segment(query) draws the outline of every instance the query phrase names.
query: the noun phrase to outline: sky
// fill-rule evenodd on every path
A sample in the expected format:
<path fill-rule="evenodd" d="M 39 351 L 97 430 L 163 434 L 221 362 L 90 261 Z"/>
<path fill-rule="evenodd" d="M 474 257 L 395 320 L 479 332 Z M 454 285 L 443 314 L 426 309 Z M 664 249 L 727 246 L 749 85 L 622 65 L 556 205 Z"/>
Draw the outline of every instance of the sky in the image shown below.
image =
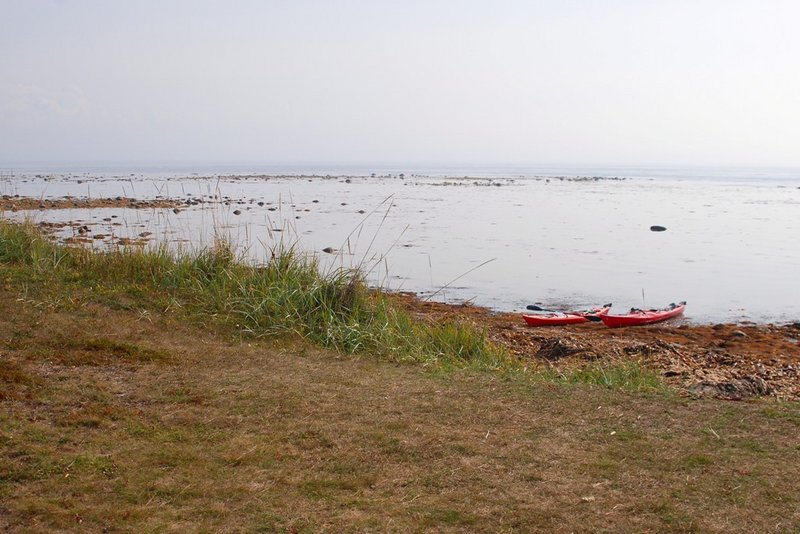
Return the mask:
<path fill-rule="evenodd" d="M 216 1 L 0 0 L 0 166 L 21 162 L 373 163 L 476 165 L 659 165 L 800 166 L 800 2 L 789 0 L 599 0 L 455 1 L 304 0 Z"/>

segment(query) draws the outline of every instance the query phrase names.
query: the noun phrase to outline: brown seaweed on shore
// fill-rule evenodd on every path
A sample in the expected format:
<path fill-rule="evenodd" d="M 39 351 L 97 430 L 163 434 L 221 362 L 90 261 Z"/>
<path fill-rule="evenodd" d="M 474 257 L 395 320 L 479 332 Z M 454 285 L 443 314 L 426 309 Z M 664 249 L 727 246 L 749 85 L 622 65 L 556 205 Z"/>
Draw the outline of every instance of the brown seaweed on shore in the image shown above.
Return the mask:
<path fill-rule="evenodd" d="M 433 320 L 450 318 L 468 321 L 486 329 L 487 335 L 519 358 L 532 364 L 542 363 L 559 369 L 573 369 L 585 366 L 588 360 L 604 360 L 610 362 L 636 361 L 660 372 L 664 381 L 693 396 L 709 396 L 732 400 L 769 396 L 784 400 L 800 401 L 800 326 L 796 323 L 785 325 L 763 324 L 674 325 L 666 324 L 610 330 L 597 322 L 550 328 L 533 328 L 525 325 L 518 313 L 494 313 L 487 309 L 471 305 L 454 305 L 420 300 L 412 293 L 400 293 L 395 297 L 407 309 L 416 315 Z"/>

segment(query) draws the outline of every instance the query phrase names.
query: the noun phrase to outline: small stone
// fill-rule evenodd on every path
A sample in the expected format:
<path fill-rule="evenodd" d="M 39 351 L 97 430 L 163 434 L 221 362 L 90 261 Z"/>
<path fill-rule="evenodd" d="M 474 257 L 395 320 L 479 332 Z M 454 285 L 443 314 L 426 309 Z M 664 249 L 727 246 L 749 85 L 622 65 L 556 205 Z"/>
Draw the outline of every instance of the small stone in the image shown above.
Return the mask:
<path fill-rule="evenodd" d="M 650 227 L 650 230 L 654 232 L 661 232 L 666 231 L 666 227 L 658 225 L 654 225 Z"/>
<path fill-rule="evenodd" d="M 179 208 L 175 208 L 172 210 L 174 214 L 176 214 L 180 213 L 181 210 Z"/>
<path fill-rule="evenodd" d="M 748 337 L 746 333 L 740 330 L 735 330 L 731 332 L 731 334 L 732 336 L 742 338 Z"/>
<path fill-rule="evenodd" d="M 332 254 L 336 252 L 336 249 L 335 249 L 331 247 L 327 247 L 322 249 L 322 252 L 329 253 L 327 254 Z"/>
<path fill-rule="evenodd" d="M 233 214 L 238 216 L 239 215 L 241 214 L 241 211 L 237 209 L 233 211 Z"/>

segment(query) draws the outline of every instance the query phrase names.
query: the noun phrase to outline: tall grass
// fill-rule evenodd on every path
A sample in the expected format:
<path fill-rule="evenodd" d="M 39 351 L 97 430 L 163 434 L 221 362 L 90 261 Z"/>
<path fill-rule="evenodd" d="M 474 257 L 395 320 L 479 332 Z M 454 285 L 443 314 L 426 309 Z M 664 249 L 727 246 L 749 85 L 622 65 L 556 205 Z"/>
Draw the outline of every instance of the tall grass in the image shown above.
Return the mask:
<path fill-rule="evenodd" d="M 449 365 L 491 367 L 513 364 L 513 360 L 500 348 L 489 342 L 484 334 L 471 326 L 452 322 L 432 323 L 413 319 L 404 311 L 393 304 L 387 296 L 369 289 L 358 271 L 342 269 L 322 273 L 315 260 L 303 256 L 291 247 L 275 248 L 265 266 L 254 267 L 239 261 L 229 243 L 218 241 L 213 247 L 194 253 L 174 253 L 163 247 L 151 250 L 124 248 L 103 252 L 94 252 L 53 243 L 30 225 L 0 222 L 0 262 L 13 266 L 25 267 L 25 272 L 34 274 L 39 281 L 87 287 L 97 294 L 125 295 L 139 299 L 142 305 L 151 305 L 166 298 L 189 310 L 192 316 L 227 325 L 246 335 L 259 337 L 297 335 L 319 345 L 352 354 L 368 353 L 396 361 L 440 362 Z"/>
<path fill-rule="evenodd" d="M 350 354 L 369 354 L 393 361 L 415 361 L 447 368 L 480 368 L 532 375 L 534 379 L 566 384 L 580 383 L 633 392 L 662 390 L 663 386 L 657 373 L 635 362 L 592 364 L 574 370 L 538 369 L 533 373 L 525 373 L 521 362 L 487 339 L 486 333 L 473 325 L 456 322 L 430 322 L 412 317 L 383 293 L 370 290 L 358 270 L 344 269 L 322 271 L 315 259 L 306 257 L 290 246 L 277 246 L 266 264 L 256 267 L 241 261 L 230 244 L 221 239 L 212 247 L 193 253 L 177 253 L 163 247 L 147 250 L 131 247 L 99 252 L 52 243 L 32 225 L 0 222 L 0 263 L 11 269 L 17 268 L 20 283 L 46 288 L 48 284 L 63 292 L 64 286 L 112 300 L 123 296 L 134 299 L 140 307 L 176 307 L 184 309 L 188 318 L 231 328 L 243 335 L 256 337 L 299 336 L 315 344 Z"/>

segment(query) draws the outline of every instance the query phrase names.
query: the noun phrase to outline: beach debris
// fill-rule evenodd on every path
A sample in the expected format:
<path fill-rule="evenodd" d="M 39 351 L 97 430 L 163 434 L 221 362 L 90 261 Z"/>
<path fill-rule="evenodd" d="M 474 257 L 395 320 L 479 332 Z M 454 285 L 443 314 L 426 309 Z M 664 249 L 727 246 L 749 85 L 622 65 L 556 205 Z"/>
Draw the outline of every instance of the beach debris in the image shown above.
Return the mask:
<path fill-rule="evenodd" d="M 537 357 L 552 361 L 557 360 L 582 351 L 583 349 L 563 340 L 559 338 L 555 338 L 543 341 L 536 355 Z"/>
<path fill-rule="evenodd" d="M 707 396 L 732 400 L 740 400 L 753 397 L 769 395 L 772 390 L 765 380 L 758 376 L 747 376 L 743 378 L 721 381 L 706 380 L 698 382 L 687 387 L 687 391 L 698 397 L 707 397 Z"/>

